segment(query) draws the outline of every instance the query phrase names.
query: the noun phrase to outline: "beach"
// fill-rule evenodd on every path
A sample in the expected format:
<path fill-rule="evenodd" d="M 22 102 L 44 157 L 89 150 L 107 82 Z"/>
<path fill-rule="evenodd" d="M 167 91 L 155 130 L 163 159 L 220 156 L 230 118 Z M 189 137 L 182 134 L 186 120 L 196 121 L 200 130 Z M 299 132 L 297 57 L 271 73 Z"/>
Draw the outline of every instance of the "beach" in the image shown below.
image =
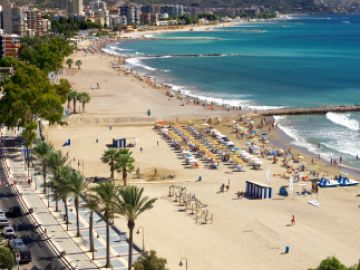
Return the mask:
<path fill-rule="evenodd" d="M 273 165 L 271 159 L 262 159 L 262 170 L 254 170 L 245 165 L 245 172 L 234 172 L 224 163 L 216 170 L 211 170 L 201 163 L 198 169 L 185 168 L 181 159 L 154 128 L 156 122 L 164 119 L 173 123 L 200 126 L 209 118 L 219 120 L 215 127 L 233 139 L 237 146 L 246 149 L 245 140 L 237 140 L 228 124 L 248 112 L 227 110 L 219 106 L 211 107 L 194 104 L 193 99 L 176 95 L 169 97 L 164 86 L 157 87 L 140 76 L 112 67 L 115 58 L 101 53 L 87 54 L 80 51 L 71 57 L 83 61 L 81 68 L 64 69 L 62 76 L 70 81 L 75 90 L 88 92 L 91 96 L 91 102 L 86 105 L 86 111 L 82 112 L 79 104 L 78 113 L 65 119 L 68 125 L 47 127 L 46 138 L 58 149 L 69 155 L 72 166 L 80 171 L 87 177 L 101 176 L 107 178 L 110 174 L 108 167 L 100 161 L 101 155 L 114 138 L 127 138 L 127 143 L 134 143 L 135 147 L 131 149 L 141 176 L 137 177 L 134 172 L 129 177 L 129 184 L 144 187 L 146 195 L 158 198 L 153 210 L 149 211 L 138 219 L 136 227 L 143 226 L 145 230 L 145 240 L 146 250 L 155 249 L 158 255 L 167 259 L 169 269 L 179 269 L 178 263 L 181 257 L 188 258 L 189 269 L 203 270 L 208 269 L 305 269 L 316 266 L 323 259 L 329 256 L 336 256 L 346 264 L 354 264 L 359 260 L 360 236 L 356 221 L 360 218 L 358 195 L 360 191 L 359 186 L 329 189 L 321 189 L 318 195 L 299 195 L 303 188 L 311 189 L 311 182 L 302 182 L 294 185 L 294 193 L 285 198 L 278 195 L 279 187 L 289 184 L 289 180 L 281 177 L 286 170 L 279 162 Z M 188 193 L 194 194 L 207 208 L 213 216 L 213 222 L 208 224 L 195 223 L 194 216 L 183 212 L 176 202 L 168 196 L 170 184 L 185 187 Z M 236 199 L 235 191 L 245 191 L 245 180 L 251 180 L 266 184 L 266 173 L 269 169 L 271 176 L 270 184 L 273 189 L 273 199 L 265 200 Z M 125 220 L 116 218 L 115 222 L 123 231 L 127 231 Z M 223 184 L 230 184 L 229 191 L 218 193 L 219 187 Z M 142 235 L 135 235 L 135 242 L 141 247 Z M 308 203 L 309 200 L 319 200 L 320 206 L 316 207 Z M 290 223 L 292 215 L 296 215 L 296 224 L 292 227 Z M 70 147 L 62 147 L 63 143 L 71 137 Z M 284 255 L 285 246 L 289 246 L 291 252 Z M 321 170 L 333 171 L 321 165 Z M 117 182 L 121 184 L 121 177 L 117 175 Z M 310 164 L 310 158 L 305 158 L 306 162 Z M 197 181 L 200 175 L 203 181 Z"/>

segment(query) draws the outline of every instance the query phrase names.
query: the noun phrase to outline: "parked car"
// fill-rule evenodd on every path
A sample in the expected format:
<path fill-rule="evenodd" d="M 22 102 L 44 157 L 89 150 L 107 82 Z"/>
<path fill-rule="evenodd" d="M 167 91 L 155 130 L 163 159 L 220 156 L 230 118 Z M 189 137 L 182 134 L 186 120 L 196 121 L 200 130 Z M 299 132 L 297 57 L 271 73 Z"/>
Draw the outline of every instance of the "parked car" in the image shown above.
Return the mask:
<path fill-rule="evenodd" d="M 8 239 L 15 238 L 16 236 L 16 234 L 12 226 L 5 226 L 2 231 L 2 235 L 6 238 Z"/>
<path fill-rule="evenodd" d="M 9 226 L 9 222 L 5 215 L 0 215 L 0 228 L 7 226 Z"/>
<path fill-rule="evenodd" d="M 16 206 L 12 207 L 10 207 L 8 212 L 5 214 L 9 217 L 18 217 L 22 216 L 22 212 L 20 207 Z"/>
<path fill-rule="evenodd" d="M 6 212 L 0 208 L 0 216 L 2 216 L 6 214 Z"/>
<path fill-rule="evenodd" d="M 11 250 L 15 253 L 16 250 L 19 251 L 20 255 L 20 263 L 26 263 L 31 262 L 32 258 L 31 257 L 31 253 L 27 246 L 24 243 L 22 239 L 12 239 L 14 240 L 9 240 L 9 246 Z"/>

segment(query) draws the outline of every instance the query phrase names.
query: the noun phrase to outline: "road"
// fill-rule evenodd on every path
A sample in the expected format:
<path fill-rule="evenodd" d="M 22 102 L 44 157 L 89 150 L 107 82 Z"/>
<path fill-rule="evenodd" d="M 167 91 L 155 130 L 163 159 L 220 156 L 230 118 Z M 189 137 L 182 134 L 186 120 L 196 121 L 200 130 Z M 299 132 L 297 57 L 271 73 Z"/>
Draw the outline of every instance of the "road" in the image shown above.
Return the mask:
<path fill-rule="evenodd" d="M 12 225 L 17 232 L 18 237 L 23 239 L 25 244 L 29 247 L 32 255 L 32 262 L 28 264 L 20 265 L 20 269 L 25 270 L 63 270 L 67 269 L 65 266 L 49 246 L 46 241 L 42 239 L 40 234 L 37 233 L 34 226 L 30 221 L 28 215 L 24 215 L 24 216 L 16 218 L 10 218 L 9 220 Z M 18 200 L 18 197 L 13 192 L 11 188 L 8 184 L 5 177 L 5 173 L 3 169 L 1 162 L 0 164 L 0 208 L 6 211 L 13 206 L 21 206 Z M 12 141 L 7 141 L 6 144 L 10 144 L 15 143 Z"/>

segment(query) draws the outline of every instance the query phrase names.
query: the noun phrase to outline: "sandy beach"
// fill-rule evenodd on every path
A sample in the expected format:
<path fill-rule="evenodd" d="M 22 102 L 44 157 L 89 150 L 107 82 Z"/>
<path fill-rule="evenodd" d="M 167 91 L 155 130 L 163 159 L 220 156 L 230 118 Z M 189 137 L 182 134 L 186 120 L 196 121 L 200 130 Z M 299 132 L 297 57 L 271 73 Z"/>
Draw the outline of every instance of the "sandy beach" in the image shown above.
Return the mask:
<path fill-rule="evenodd" d="M 190 269 L 202 270 L 245 269 L 304 269 L 317 266 L 320 261 L 328 256 L 336 256 L 346 264 L 354 264 L 359 260 L 360 248 L 360 233 L 357 222 L 360 217 L 359 200 L 360 186 L 329 189 L 321 189 L 318 195 L 297 195 L 304 188 L 311 189 L 310 182 L 302 182 L 294 187 L 295 192 L 287 197 L 281 197 L 277 194 L 281 186 L 289 184 L 289 180 L 280 177 L 286 170 L 280 163 L 272 164 L 272 160 L 264 159 L 261 170 L 253 170 L 245 165 L 245 172 L 232 172 L 227 165 L 223 164 L 216 170 L 211 170 L 201 163 L 198 169 L 185 168 L 182 160 L 154 129 L 155 121 L 163 119 L 189 124 L 191 119 L 199 127 L 208 117 L 221 119 L 215 127 L 231 137 L 238 147 L 246 148 L 244 141 L 231 136 L 231 128 L 224 124 L 228 120 L 238 119 L 242 111 L 228 111 L 221 108 L 211 109 L 207 106 L 197 105 L 190 99 L 175 96 L 171 97 L 166 95 L 167 89 L 162 87 L 153 87 L 144 78 L 140 79 L 122 70 L 112 68 L 114 57 L 102 54 L 88 54 L 80 51 L 71 57 L 83 61 L 82 69 L 64 69 L 63 77 L 69 80 L 75 90 L 88 92 L 91 96 L 91 102 L 86 105 L 86 111 L 73 115 L 66 119 L 68 126 L 51 126 L 46 131 L 48 140 L 57 148 L 69 153 L 73 166 L 81 171 L 86 177 L 100 176 L 109 177 L 109 168 L 100 161 L 101 155 L 113 138 L 127 138 L 128 142 L 135 142 L 136 146 L 132 149 L 136 164 L 142 176 L 138 179 L 133 172 L 129 183 L 144 187 L 147 195 L 158 198 L 154 208 L 139 218 L 137 225 L 145 227 L 145 244 L 147 250 L 153 249 L 168 260 L 168 269 L 181 269 L 178 264 L 181 257 L 187 257 Z M 213 216 L 213 224 L 197 224 L 193 216 L 180 211 L 178 204 L 168 197 L 169 187 L 172 183 L 185 187 L 188 193 L 193 193 L 207 208 Z M 265 183 L 267 169 L 271 172 L 271 185 L 274 194 L 272 200 L 259 200 L 237 199 L 234 193 L 245 190 L 245 181 L 250 180 Z M 222 183 L 230 183 L 229 192 L 217 193 Z M 118 219 L 114 221 L 126 232 L 126 225 L 124 220 Z M 320 207 L 311 206 L 307 201 L 316 199 L 320 202 Z M 61 145 L 71 137 L 71 146 L 66 148 Z M 291 227 L 290 222 L 292 214 L 296 216 L 296 224 Z M 137 244 L 141 246 L 141 236 L 135 235 Z M 290 254 L 283 254 L 286 245 L 290 247 Z M 176 176 L 171 180 L 164 179 L 169 175 Z M 202 182 L 195 181 L 202 175 Z M 151 116 L 147 116 L 147 110 L 151 110 Z M 156 167 L 157 175 L 153 175 Z"/>

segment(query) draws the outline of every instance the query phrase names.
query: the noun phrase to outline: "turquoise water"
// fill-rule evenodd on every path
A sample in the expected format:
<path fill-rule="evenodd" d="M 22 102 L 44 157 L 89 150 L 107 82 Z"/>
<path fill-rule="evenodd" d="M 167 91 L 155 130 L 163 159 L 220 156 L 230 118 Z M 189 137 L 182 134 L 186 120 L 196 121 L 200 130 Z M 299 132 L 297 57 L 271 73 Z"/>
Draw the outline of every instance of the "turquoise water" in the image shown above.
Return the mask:
<path fill-rule="evenodd" d="M 217 28 L 202 32 L 193 31 L 156 35 L 154 39 L 139 41 L 125 41 L 108 49 L 134 57 L 127 62 L 129 66 L 156 78 L 161 81 L 172 85 L 179 90 L 208 99 L 215 98 L 221 103 L 228 103 L 234 105 L 246 105 L 259 107 L 268 106 L 312 106 L 334 104 L 360 104 L 360 15 L 317 15 L 263 23 L 245 24 L 234 27 Z M 350 165 L 360 167 L 360 162 L 354 160 L 354 156 L 360 155 L 359 114 L 329 114 L 325 116 L 301 117 L 289 117 L 278 119 L 279 123 L 285 132 L 294 139 L 294 143 L 315 153 L 320 151 L 326 159 L 342 157 Z"/>

